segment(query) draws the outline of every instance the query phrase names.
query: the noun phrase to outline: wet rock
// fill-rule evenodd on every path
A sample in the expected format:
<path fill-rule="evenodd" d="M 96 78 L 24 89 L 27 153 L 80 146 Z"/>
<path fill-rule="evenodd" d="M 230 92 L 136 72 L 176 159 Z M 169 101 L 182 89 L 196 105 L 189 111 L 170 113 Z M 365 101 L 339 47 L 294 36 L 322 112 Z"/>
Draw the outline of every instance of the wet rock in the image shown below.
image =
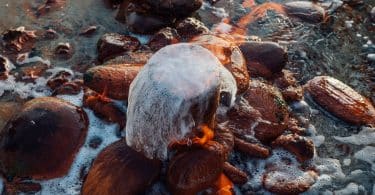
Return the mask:
<path fill-rule="evenodd" d="M 8 194 L 18 194 L 22 193 L 29 194 L 34 194 L 39 192 L 42 188 L 40 184 L 38 183 L 31 182 L 25 181 L 19 181 L 15 182 L 7 183 L 5 187 L 5 193 Z"/>
<path fill-rule="evenodd" d="M 317 178 L 317 174 L 313 171 L 308 171 L 304 172 L 300 170 L 293 170 L 286 168 L 287 169 L 271 170 L 265 173 L 263 177 L 263 186 L 269 191 L 278 194 L 287 194 L 294 195 L 299 194 L 308 190 L 315 182 Z"/>
<path fill-rule="evenodd" d="M 18 113 L 21 109 L 22 108 L 22 104 L 21 103 L 13 102 L 0 102 L 0 130 L 3 129 L 10 119 L 12 119 L 14 115 Z"/>
<path fill-rule="evenodd" d="M 183 20 L 176 25 L 176 28 L 178 33 L 181 37 L 183 39 L 187 41 L 188 41 L 197 36 L 202 34 L 206 34 L 209 33 L 209 29 L 206 27 L 204 23 L 195 18 L 190 17 Z"/>
<path fill-rule="evenodd" d="M 125 195 L 140 194 L 146 191 L 149 186 L 153 183 L 158 176 L 161 168 L 161 161 L 148 159 L 143 154 L 132 149 L 126 144 L 125 140 L 120 140 L 107 147 L 98 155 L 93 164 L 84 183 L 81 191 L 82 195 L 91 195 L 114 194 L 121 194 Z"/>
<path fill-rule="evenodd" d="M 282 96 L 280 92 L 274 87 L 263 82 L 259 80 L 252 80 L 249 89 L 245 92 L 243 96 L 249 103 L 252 107 L 260 112 L 262 116 L 262 122 L 258 124 L 253 128 L 256 138 L 263 142 L 271 141 L 275 139 L 283 133 L 287 127 L 289 116 L 287 105 Z"/>
<path fill-rule="evenodd" d="M 370 17 L 372 22 L 375 23 L 375 7 L 373 7 L 370 12 Z"/>
<path fill-rule="evenodd" d="M 147 49 L 142 49 L 132 52 L 127 52 L 113 59 L 109 60 L 104 63 L 105 65 L 118 64 L 137 64 L 142 65 L 146 64 L 153 54 L 153 53 L 151 50 Z"/>
<path fill-rule="evenodd" d="M 145 0 L 145 1 L 150 7 L 153 12 L 159 15 L 171 16 L 175 17 L 180 18 L 186 17 L 190 15 L 201 7 L 203 2 L 202 0 Z"/>
<path fill-rule="evenodd" d="M 272 42 L 264 42 L 248 41 L 240 44 L 239 48 L 240 48 L 246 60 L 248 70 L 250 75 L 259 76 L 267 78 L 271 78 L 275 73 L 279 73 L 285 67 L 288 57 L 286 52 L 279 44 Z"/>
<path fill-rule="evenodd" d="M 0 80 L 6 80 L 8 78 L 10 69 L 12 68 L 8 60 L 4 57 L 0 55 Z"/>
<path fill-rule="evenodd" d="M 324 9 L 316 3 L 307 1 L 292 1 L 294 2 L 289 2 L 284 4 L 284 6 L 288 15 L 291 16 L 296 17 L 308 22 L 315 23 L 319 23 L 324 21 L 326 16 L 326 13 Z"/>
<path fill-rule="evenodd" d="M 82 30 L 79 34 L 80 36 L 84 36 L 89 37 L 93 35 L 97 30 L 98 29 L 97 26 L 90 26 Z"/>
<path fill-rule="evenodd" d="M 167 181 L 170 191 L 174 194 L 196 194 L 201 191 L 209 188 L 213 186 L 215 182 L 219 177 L 223 169 L 224 164 L 224 160 L 223 149 L 221 145 L 215 142 L 209 142 L 201 148 L 197 149 L 192 149 L 191 151 L 185 152 L 178 154 L 172 158 L 169 164 L 167 175 Z"/>
<path fill-rule="evenodd" d="M 223 171 L 226 176 L 234 183 L 240 185 L 242 185 L 248 182 L 248 177 L 246 173 L 240 170 L 229 163 L 227 162 L 224 163 Z"/>
<path fill-rule="evenodd" d="M 31 31 L 24 29 L 26 28 L 22 26 L 15 29 L 11 29 L 5 32 L 2 37 L 5 44 L 6 49 L 12 52 L 19 53 L 25 53 L 31 51 L 35 44 L 37 36 L 36 37 L 35 31 Z"/>
<path fill-rule="evenodd" d="M 70 59 L 73 55 L 74 54 L 74 50 L 70 43 L 59 43 L 55 49 L 55 55 L 60 59 L 66 59 L 64 60 Z"/>
<path fill-rule="evenodd" d="M 52 29 L 47 29 L 49 30 L 46 30 L 44 34 L 44 38 L 49 39 L 57 39 L 58 37 L 58 35 L 56 31 Z"/>
<path fill-rule="evenodd" d="M 172 24 L 173 19 L 161 17 L 157 15 L 147 14 L 134 11 L 128 11 L 126 15 L 126 23 L 130 31 L 141 34 L 151 34 L 167 26 Z M 131 4 L 128 6 L 136 6 L 132 4 Z M 127 9 L 131 9 L 133 8 L 129 8 Z"/>
<path fill-rule="evenodd" d="M 63 70 L 57 73 L 51 78 L 47 81 L 47 86 L 51 88 L 53 90 L 57 89 L 59 87 L 65 83 L 70 81 L 71 80 L 73 76 L 71 72 Z"/>
<path fill-rule="evenodd" d="M 289 134 L 287 135 L 282 135 L 272 142 L 272 146 L 275 147 L 281 147 L 292 153 L 296 156 L 298 161 L 302 163 L 313 158 L 314 156 L 314 146 L 313 141 L 302 136 L 300 136 L 296 134 Z"/>
<path fill-rule="evenodd" d="M 160 31 L 153 35 L 148 44 L 150 48 L 154 51 L 156 51 L 168 45 L 174 44 L 179 42 L 180 38 L 179 34 L 177 33 L 176 29 L 170 28 L 171 27 L 167 27 L 160 30 Z"/>
<path fill-rule="evenodd" d="M 97 149 L 103 141 L 102 138 L 98 137 L 99 136 L 94 136 L 94 137 L 90 139 L 89 144 L 90 148 Z"/>
<path fill-rule="evenodd" d="M 18 75 L 16 75 L 16 79 L 17 81 L 30 82 L 34 82 L 37 78 L 41 77 L 48 69 L 49 67 L 50 69 L 49 65 L 46 64 L 41 62 L 34 62 L 36 63 L 32 63 L 23 65 L 23 67 L 18 70 L 16 70 L 18 73 Z"/>
<path fill-rule="evenodd" d="M 88 120 L 86 114 L 82 109 L 60 99 L 48 97 L 37 98 L 25 103 L 21 111 L 8 123 L 4 129 L 0 131 L 0 161 L 2 164 L 1 171 L 9 178 L 17 177 L 19 178 L 30 177 L 34 179 L 47 179 L 60 177 L 66 174 L 70 167 L 77 152 L 84 142 L 88 126 Z"/>
<path fill-rule="evenodd" d="M 239 138 L 235 137 L 234 140 L 235 149 L 252 157 L 262 158 L 266 158 L 270 156 L 270 150 L 267 148 L 258 143 L 254 143 L 248 142 Z"/>
<path fill-rule="evenodd" d="M 127 100 L 129 91 L 130 85 L 139 72 L 143 66 L 130 64 L 116 64 L 118 65 L 113 65 L 97 66 L 89 69 L 84 75 L 84 84 L 88 87 L 97 92 L 101 94 L 104 94 L 113 99 L 118 99 Z"/>
<path fill-rule="evenodd" d="M 39 17 L 43 16 L 49 13 L 60 9 L 65 6 L 66 2 L 66 0 L 46 0 L 46 2 L 38 8 L 36 12 L 36 16 Z"/>
<path fill-rule="evenodd" d="M 114 122 L 118 124 L 119 124 L 121 130 L 124 129 L 126 122 L 126 114 L 110 99 L 91 90 L 87 89 L 85 89 L 85 91 L 83 101 L 83 106 L 87 107 L 93 110 L 95 114 L 96 115 L 101 118 L 109 122 Z"/>
<path fill-rule="evenodd" d="M 127 52 L 132 51 L 134 51 L 139 48 L 140 44 L 139 40 L 136 38 L 130 36 L 117 34 L 115 33 L 109 33 L 103 35 L 98 42 L 97 46 L 98 52 L 98 60 L 102 62 L 120 55 Z"/>
<path fill-rule="evenodd" d="M 58 87 L 52 92 L 52 96 L 63 95 L 76 95 L 80 93 L 82 89 L 83 83 L 81 80 L 76 80 L 78 81 L 67 82 Z"/>
<path fill-rule="evenodd" d="M 290 71 L 286 70 L 282 70 L 282 72 L 281 72 L 276 75 L 276 79 L 274 81 L 275 85 L 280 89 L 283 96 L 286 101 L 299 101 L 303 99 L 303 90 L 302 86 L 298 85 L 296 79 Z"/>
<path fill-rule="evenodd" d="M 355 125 L 375 124 L 375 108 L 368 100 L 353 89 L 342 82 L 334 78 L 327 76 L 319 76 L 314 78 L 307 83 L 305 87 L 314 100 L 316 102 L 321 106 L 337 117 L 345 121 Z"/>
<path fill-rule="evenodd" d="M 235 80 L 229 71 L 223 67 L 215 56 L 210 52 L 199 45 L 186 43 L 180 43 L 167 46 L 156 52 L 133 81 L 129 92 L 126 131 L 127 144 L 138 151 L 142 151 L 150 158 L 157 158 L 165 160 L 168 156 L 169 145 L 176 141 L 184 139 L 195 130 L 205 125 L 206 129 L 214 129 L 215 121 L 215 115 L 220 102 L 220 94 L 226 93 L 230 107 L 234 99 L 237 91 Z"/>
<path fill-rule="evenodd" d="M 225 159 L 228 159 L 231 152 L 232 152 L 234 145 L 234 138 L 233 134 L 230 130 L 230 129 L 225 127 L 225 126 L 218 125 L 215 127 L 214 140 L 223 146 L 223 148 Z"/>
<path fill-rule="evenodd" d="M 193 38 L 192 42 L 200 45 L 211 51 L 220 61 L 232 74 L 235 79 L 237 84 L 238 92 L 240 94 L 247 90 L 249 86 L 250 78 L 249 74 L 247 70 L 246 63 L 241 51 L 235 44 L 228 41 L 222 38 L 212 35 L 203 35 Z"/>

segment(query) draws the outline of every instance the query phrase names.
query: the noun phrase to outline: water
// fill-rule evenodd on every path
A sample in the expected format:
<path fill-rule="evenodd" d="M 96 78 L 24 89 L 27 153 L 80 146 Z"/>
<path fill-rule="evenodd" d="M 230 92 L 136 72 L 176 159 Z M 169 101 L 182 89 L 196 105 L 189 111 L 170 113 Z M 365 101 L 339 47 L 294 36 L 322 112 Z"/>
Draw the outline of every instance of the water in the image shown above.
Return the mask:
<path fill-rule="evenodd" d="M 261 22 L 251 24 L 246 26 L 249 35 L 256 35 L 262 39 L 277 42 L 287 49 L 289 56 L 288 69 L 295 73 L 299 83 L 304 84 L 310 79 L 318 75 L 330 75 L 346 83 L 365 96 L 375 102 L 375 64 L 367 60 L 368 55 L 375 52 L 375 47 L 373 43 L 375 39 L 374 26 L 369 20 L 368 14 L 375 5 L 375 0 L 363 0 L 364 4 L 352 9 L 347 6 L 340 6 L 337 10 L 335 5 L 340 5 L 340 1 L 326 1 L 324 5 L 330 6 L 332 20 L 327 24 L 312 24 L 281 16 L 271 11 L 267 15 Z M 25 25 L 26 29 L 41 31 L 51 28 L 57 31 L 59 38 L 54 40 L 47 40 L 38 41 L 35 49 L 32 53 L 50 62 L 51 68 L 56 67 L 70 68 L 79 65 L 95 64 L 97 54 L 96 45 L 100 36 L 108 32 L 115 32 L 123 34 L 129 33 L 125 25 L 115 21 L 116 10 L 108 7 L 103 1 L 93 0 L 82 0 L 78 1 L 68 0 L 65 6 L 57 10 L 39 18 L 35 16 L 35 10 L 44 1 L 40 0 L 0 0 L 0 32 Z M 374 194 L 375 187 L 374 128 L 352 126 L 332 116 L 314 103 L 310 98 L 306 97 L 309 112 L 293 111 L 297 115 L 307 118 L 310 122 L 311 136 L 319 147 L 316 148 L 316 156 L 313 161 L 318 167 L 320 174 L 318 181 L 306 194 L 344 194 L 348 192 L 355 194 Z M 208 4 L 204 5 L 197 15 L 207 26 L 211 27 L 219 23 L 225 18 L 229 18 L 233 25 L 252 9 L 243 7 L 241 0 L 222 0 L 213 7 Z M 254 176 L 250 183 L 236 189 L 239 194 L 254 191 L 262 195 L 264 191 L 257 189 L 256 172 L 260 172 L 265 161 L 254 160 L 237 154 L 232 156 L 232 162 Z M 53 52 L 58 43 L 70 43 L 74 48 L 75 52 L 72 58 L 68 60 L 57 59 L 53 56 Z M 79 183 L 72 189 L 62 191 L 64 186 L 55 185 L 56 181 L 44 182 L 44 189 L 51 185 L 51 189 L 65 194 L 78 193 Z M 97 26 L 98 30 L 92 37 L 77 36 L 82 30 L 93 25 Z M 22 101 L 11 93 L 5 93 L 0 99 L 0 101 Z M 106 140 L 104 135 L 104 144 L 101 148 L 115 140 L 113 136 Z M 42 91 L 38 89 L 36 95 L 30 96 L 49 95 L 48 91 Z M 89 160 L 85 158 L 85 164 L 95 156 L 98 151 L 90 153 Z M 262 4 L 266 0 L 256 0 L 255 4 Z M 113 131 L 114 126 L 109 126 L 107 132 Z M 366 141 L 362 136 L 374 138 Z M 23 85 L 18 83 L 14 89 L 18 88 Z M 76 77 L 80 77 L 81 73 L 76 73 Z M 283 3 L 283 0 L 276 0 L 276 2 Z M 72 175 L 76 168 L 72 168 Z M 81 153 L 86 153 L 84 148 Z M 97 132 L 94 127 L 93 133 Z M 0 180 L 0 191 L 2 185 Z"/>

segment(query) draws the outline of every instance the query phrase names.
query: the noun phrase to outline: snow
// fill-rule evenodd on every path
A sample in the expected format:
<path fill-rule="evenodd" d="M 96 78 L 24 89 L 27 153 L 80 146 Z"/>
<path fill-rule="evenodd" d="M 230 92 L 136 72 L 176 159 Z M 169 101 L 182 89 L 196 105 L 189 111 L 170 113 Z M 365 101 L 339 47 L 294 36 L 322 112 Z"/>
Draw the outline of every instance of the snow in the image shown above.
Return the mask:
<path fill-rule="evenodd" d="M 168 153 L 168 146 L 171 142 L 179 140 L 185 137 L 185 135 L 191 132 L 193 128 L 205 123 L 204 119 L 212 109 L 217 109 L 209 104 L 218 99 L 218 92 L 225 92 L 230 94 L 230 104 L 234 105 L 235 95 L 237 91 L 235 80 L 229 71 L 223 67 L 215 56 L 208 50 L 200 46 L 187 43 L 182 43 L 165 47 L 155 53 L 132 83 L 130 87 L 127 115 L 126 134 L 127 143 L 137 151 L 141 151 L 149 158 L 167 159 Z"/>

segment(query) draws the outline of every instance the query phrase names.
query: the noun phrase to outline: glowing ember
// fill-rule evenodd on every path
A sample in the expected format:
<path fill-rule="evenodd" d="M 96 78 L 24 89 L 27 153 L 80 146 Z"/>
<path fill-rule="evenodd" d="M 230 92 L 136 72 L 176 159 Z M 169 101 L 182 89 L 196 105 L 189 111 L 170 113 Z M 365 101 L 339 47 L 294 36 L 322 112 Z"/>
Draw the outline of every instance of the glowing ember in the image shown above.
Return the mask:
<path fill-rule="evenodd" d="M 202 145 L 206 144 L 207 142 L 213 139 L 214 135 L 214 131 L 211 129 L 206 125 L 202 125 L 200 128 L 202 133 L 203 133 L 203 136 L 201 137 L 197 137 L 193 139 L 193 143 L 199 144 Z"/>
<path fill-rule="evenodd" d="M 216 182 L 215 184 L 218 190 L 217 190 L 216 194 L 219 195 L 231 195 L 233 194 L 232 191 L 234 185 L 233 184 L 228 178 L 225 174 L 222 173 L 219 178 Z"/>

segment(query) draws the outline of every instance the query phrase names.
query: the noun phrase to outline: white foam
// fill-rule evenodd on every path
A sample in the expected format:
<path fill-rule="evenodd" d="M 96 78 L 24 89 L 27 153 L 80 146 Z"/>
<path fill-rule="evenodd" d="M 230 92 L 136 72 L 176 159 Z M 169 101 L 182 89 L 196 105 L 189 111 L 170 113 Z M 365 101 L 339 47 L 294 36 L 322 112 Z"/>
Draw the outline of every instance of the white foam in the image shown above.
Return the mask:
<path fill-rule="evenodd" d="M 366 145 L 375 144 L 375 128 L 363 127 L 361 131 L 357 134 L 354 134 L 348 137 L 344 137 L 334 136 L 334 140 L 335 139 L 343 143 L 358 145 Z"/>
<path fill-rule="evenodd" d="M 213 6 L 209 3 L 205 2 L 203 2 L 203 4 L 201 8 L 203 10 L 209 10 L 216 16 L 220 18 L 225 18 L 229 17 L 229 15 L 225 10 L 224 8 L 221 8 Z"/>
<path fill-rule="evenodd" d="M 22 53 L 24 54 L 19 54 L 16 60 L 16 63 L 20 65 L 29 63 L 40 62 L 47 65 L 49 67 L 51 64 L 49 60 L 45 60 L 42 58 L 38 56 L 30 57 L 30 53 Z"/>
<path fill-rule="evenodd" d="M 82 182 L 80 179 L 82 169 L 86 174 L 93 160 L 95 159 L 99 152 L 107 146 L 120 139 L 116 136 L 116 132 L 119 127 L 115 124 L 110 124 L 101 120 L 94 115 L 93 111 L 88 109 L 84 109 L 88 116 L 89 120 L 89 127 L 87 136 L 85 142 L 83 146 L 78 153 L 72 165 L 68 174 L 61 178 L 53 179 L 52 180 L 40 181 L 40 183 L 42 186 L 42 190 L 36 194 L 38 195 L 51 194 L 60 194 L 79 195 L 81 190 Z M 82 99 L 82 91 L 79 95 L 73 96 L 59 96 L 59 97 L 79 106 Z M 89 147 L 89 141 L 95 137 L 100 137 L 102 141 L 98 148 L 94 149 Z"/>
<path fill-rule="evenodd" d="M 226 92 L 230 95 L 230 101 L 233 105 L 237 90 L 236 83 L 230 72 L 224 68 L 215 56 L 208 50 L 198 45 L 185 43 L 166 46 L 155 53 L 134 80 L 130 87 L 127 115 L 126 134 L 127 144 L 138 151 L 142 151 L 147 157 L 165 159 L 167 158 L 168 145 L 173 141 L 180 140 L 196 126 L 201 125 L 210 106 L 211 102 L 216 95 L 217 91 Z M 195 116 L 190 110 L 195 109 Z"/>

